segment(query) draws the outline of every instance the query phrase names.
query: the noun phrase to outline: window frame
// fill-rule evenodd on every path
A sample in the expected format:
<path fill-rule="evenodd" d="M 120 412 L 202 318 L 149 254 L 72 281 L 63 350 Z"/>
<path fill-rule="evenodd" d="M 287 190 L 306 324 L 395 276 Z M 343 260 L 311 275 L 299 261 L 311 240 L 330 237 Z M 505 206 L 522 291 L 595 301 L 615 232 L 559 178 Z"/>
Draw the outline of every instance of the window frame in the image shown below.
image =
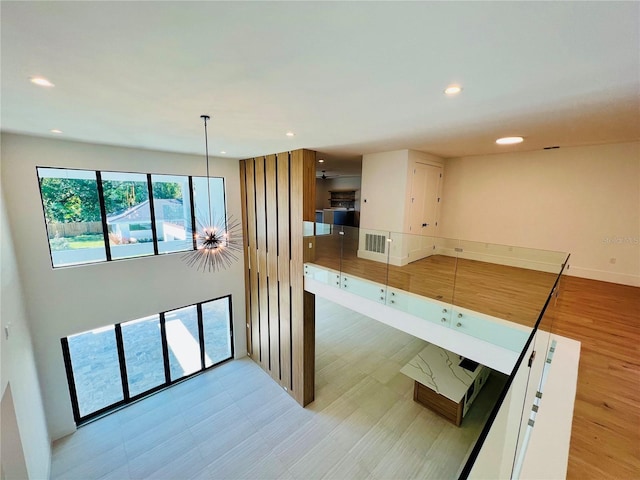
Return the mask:
<path fill-rule="evenodd" d="M 225 225 L 228 221 L 227 206 L 226 177 L 222 176 L 207 176 L 162 173 L 150 173 L 114 170 L 96 170 L 36 165 L 36 175 L 40 197 L 44 224 L 51 265 L 53 269 L 99 264 L 108 262 L 158 256 L 163 255 L 184 254 L 197 249 L 196 239 L 194 234 L 197 230 L 195 206 L 195 200 L 193 178 L 199 178 L 213 180 L 219 178 L 222 182 L 222 195 L 223 203 L 222 207 Z M 49 228 L 46 216 L 45 201 L 41 186 L 40 169 L 44 169 L 68 171 L 89 172 L 95 174 L 104 245 L 106 259 L 87 262 L 83 262 L 61 265 L 55 265 L 49 235 Z M 102 178 L 102 173 L 114 173 L 146 176 L 153 247 L 153 253 L 123 257 L 113 258 L 109 236 Z M 186 177 L 189 190 L 188 195 L 191 229 L 187 229 L 187 235 L 191 236 L 191 241 L 185 239 L 185 250 L 160 252 L 155 213 L 152 176 L 161 175 Z"/>
<path fill-rule="evenodd" d="M 133 396 L 130 396 L 127 373 L 126 360 L 121 325 L 137 319 L 128 320 L 114 324 L 115 330 L 116 344 L 123 395 L 124 399 L 92 412 L 81 417 L 68 340 L 69 336 L 73 336 L 74 334 L 61 338 L 61 344 L 74 421 L 78 427 L 100 417 L 138 401 L 153 394 L 194 377 L 234 359 L 234 343 L 232 294 L 229 294 L 189 305 L 168 310 L 158 313 L 159 319 L 164 366 L 165 382 Z M 199 342 L 200 350 L 199 354 L 201 369 L 171 381 L 169 357 L 169 349 L 166 335 L 165 314 L 177 310 L 195 306 L 197 311 L 198 328 L 200 335 Z M 202 304 L 217 301 L 227 299 L 228 309 L 230 344 L 230 356 L 209 366 L 205 366 L 205 348 L 203 330 Z"/>

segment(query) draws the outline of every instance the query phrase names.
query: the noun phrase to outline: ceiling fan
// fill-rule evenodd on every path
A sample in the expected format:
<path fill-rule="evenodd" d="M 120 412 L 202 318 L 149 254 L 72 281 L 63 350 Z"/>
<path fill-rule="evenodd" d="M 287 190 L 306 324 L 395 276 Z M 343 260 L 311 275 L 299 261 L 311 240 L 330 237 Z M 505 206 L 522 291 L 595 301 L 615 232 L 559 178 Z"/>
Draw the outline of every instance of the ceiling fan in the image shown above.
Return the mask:
<path fill-rule="evenodd" d="M 339 176 L 341 175 L 328 175 L 326 174 L 326 170 L 321 170 L 322 174 L 319 176 L 316 177 L 319 178 L 323 180 L 340 177 Z"/>

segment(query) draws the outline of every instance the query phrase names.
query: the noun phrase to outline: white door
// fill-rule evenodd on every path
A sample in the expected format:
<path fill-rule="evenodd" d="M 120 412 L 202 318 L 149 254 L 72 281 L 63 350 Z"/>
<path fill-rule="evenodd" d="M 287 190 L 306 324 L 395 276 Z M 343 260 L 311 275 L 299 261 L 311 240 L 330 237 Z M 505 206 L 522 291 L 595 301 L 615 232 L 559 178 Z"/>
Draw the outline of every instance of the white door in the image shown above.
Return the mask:
<path fill-rule="evenodd" d="M 412 174 L 409 225 L 410 238 L 409 243 L 409 260 L 414 261 L 432 254 L 434 242 L 432 237 L 436 234 L 438 206 L 438 195 L 442 173 L 442 167 L 418 163 L 416 163 Z"/>

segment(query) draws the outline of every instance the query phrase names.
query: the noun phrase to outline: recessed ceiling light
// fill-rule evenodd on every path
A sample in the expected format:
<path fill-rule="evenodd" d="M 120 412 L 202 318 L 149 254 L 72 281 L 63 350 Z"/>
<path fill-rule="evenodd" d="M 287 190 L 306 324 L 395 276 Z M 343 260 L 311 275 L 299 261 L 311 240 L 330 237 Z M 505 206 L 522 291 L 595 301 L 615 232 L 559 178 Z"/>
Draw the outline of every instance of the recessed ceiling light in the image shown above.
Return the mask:
<path fill-rule="evenodd" d="M 221 154 L 226 154 L 226 151 L 220 151 Z"/>
<path fill-rule="evenodd" d="M 463 88 L 458 85 L 449 85 L 444 91 L 445 94 L 448 95 L 455 95 L 461 92 Z"/>
<path fill-rule="evenodd" d="M 318 161 L 319 163 L 323 163 L 326 161 L 323 159 L 319 159 Z"/>
<path fill-rule="evenodd" d="M 293 137 L 295 134 L 292 132 L 290 131 L 286 133 L 286 136 L 291 137 Z"/>
<path fill-rule="evenodd" d="M 54 134 L 62 134 L 63 132 L 62 130 L 56 129 L 51 129 L 50 132 Z"/>
<path fill-rule="evenodd" d="M 31 82 L 39 86 L 46 87 L 52 87 L 55 85 L 47 79 L 43 77 L 39 76 L 33 76 L 29 78 Z"/>
<path fill-rule="evenodd" d="M 518 137 L 506 137 L 500 138 L 496 140 L 496 144 L 502 145 L 506 145 L 517 144 L 523 142 L 523 137 L 516 136 Z"/>

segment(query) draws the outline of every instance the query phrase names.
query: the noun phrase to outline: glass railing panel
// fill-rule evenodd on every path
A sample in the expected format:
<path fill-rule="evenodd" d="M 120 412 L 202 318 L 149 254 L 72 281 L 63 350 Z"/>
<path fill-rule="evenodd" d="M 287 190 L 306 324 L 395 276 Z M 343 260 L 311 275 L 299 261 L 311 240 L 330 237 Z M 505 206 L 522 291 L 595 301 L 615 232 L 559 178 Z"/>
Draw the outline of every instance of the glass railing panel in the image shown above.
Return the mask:
<path fill-rule="evenodd" d="M 304 242 L 305 246 L 305 255 L 304 259 L 306 263 L 310 263 L 339 272 L 341 259 L 342 245 L 343 238 L 340 234 L 340 226 L 335 226 L 330 224 L 309 222 L 305 222 L 304 230 L 305 234 Z"/>
<path fill-rule="evenodd" d="M 538 314 L 538 318 L 531 330 L 531 340 L 526 349 L 522 351 L 519 360 L 509 380 L 508 388 L 503 392 L 504 400 L 492 414 L 471 455 L 459 478 L 519 478 L 519 472 L 524 460 L 538 407 L 545 408 L 540 398 L 549 369 L 548 359 L 552 357 L 554 344 L 552 336 L 553 324 L 556 314 L 556 301 L 564 267 L 568 260 L 568 254 L 559 254 L 554 257 L 561 262 L 559 274 L 554 275 L 554 283 L 550 286 L 545 300 Z"/>
<path fill-rule="evenodd" d="M 519 440 L 520 428 L 524 413 L 523 405 L 525 404 L 530 378 L 530 370 L 527 365 L 527 359 L 533 347 L 533 342 L 529 349 L 522 356 L 522 361 L 514 369 L 491 413 L 480 436 L 471 452 L 470 457 L 463 467 L 459 476 L 460 479 L 481 479 L 494 478 L 507 479 L 511 478 Z"/>
<path fill-rule="evenodd" d="M 391 233 L 391 240 L 389 262 L 389 287 L 413 294 L 447 303 L 452 303 L 455 274 L 456 255 L 454 242 L 443 242 L 442 238 L 430 236 L 416 235 L 401 233 Z"/>
<path fill-rule="evenodd" d="M 557 300 L 562 281 L 562 275 L 560 275 L 548 299 L 544 313 L 540 319 L 536 331 L 533 349 L 533 357 L 529 357 L 530 373 L 530 379 L 524 405 L 514 462 L 512 478 L 516 479 L 520 477 L 520 473 L 524 460 L 539 408 L 544 408 L 543 402 L 545 382 L 551 366 L 551 359 L 553 355 L 554 344 L 552 334 L 554 321 L 557 313 Z"/>
<path fill-rule="evenodd" d="M 386 231 L 359 228 L 347 226 L 341 226 L 343 234 L 343 244 L 341 273 L 357 277 L 387 287 L 388 259 L 390 244 L 390 233 Z"/>
<path fill-rule="evenodd" d="M 566 258 L 567 254 L 480 242 L 460 241 L 457 252 L 458 256 L 453 303 L 458 306 L 531 328 L 534 326 Z"/>

